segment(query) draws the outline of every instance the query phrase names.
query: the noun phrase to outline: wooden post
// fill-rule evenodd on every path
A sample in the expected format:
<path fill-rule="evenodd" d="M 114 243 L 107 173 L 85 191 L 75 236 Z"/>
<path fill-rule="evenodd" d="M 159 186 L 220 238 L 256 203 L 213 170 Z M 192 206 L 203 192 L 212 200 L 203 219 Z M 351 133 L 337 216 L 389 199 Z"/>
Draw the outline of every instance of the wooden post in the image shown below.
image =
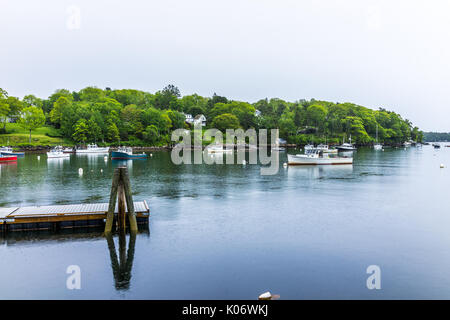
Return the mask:
<path fill-rule="evenodd" d="M 130 231 L 135 232 L 138 230 L 137 226 L 136 215 L 133 202 L 131 189 L 129 176 L 127 167 L 117 167 L 114 172 L 112 184 L 109 204 L 106 223 L 105 226 L 105 233 L 111 233 L 114 217 L 117 196 L 119 198 L 118 203 L 118 225 L 120 230 L 125 230 L 126 226 L 125 211 L 127 211 L 130 226 Z M 125 208 L 125 201 L 126 203 L 127 210 Z"/>
<path fill-rule="evenodd" d="M 123 184 L 127 206 L 128 216 L 130 227 L 130 231 L 135 232 L 137 232 L 138 228 L 137 226 L 136 215 L 133 202 L 131 189 L 129 176 L 127 168 L 125 167 L 121 172 L 121 181 Z"/>
<path fill-rule="evenodd" d="M 126 228 L 126 215 L 125 198 L 125 194 L 123 184 L 120 184 L 118 188 L 118 226 L 119 230 L 125 230 Z"/>
<path fill-rule="evenodd" d="M 109 204 L 107 215 L 107 217 L 105 227 L 105 233 L 110 233 L 112 229 L 113 222 L 117 195 L 119 182 L 120 178 L 120 173 L 119 168 L 116 168 L 113 175 L 112 185 L 111 190 Z"/>

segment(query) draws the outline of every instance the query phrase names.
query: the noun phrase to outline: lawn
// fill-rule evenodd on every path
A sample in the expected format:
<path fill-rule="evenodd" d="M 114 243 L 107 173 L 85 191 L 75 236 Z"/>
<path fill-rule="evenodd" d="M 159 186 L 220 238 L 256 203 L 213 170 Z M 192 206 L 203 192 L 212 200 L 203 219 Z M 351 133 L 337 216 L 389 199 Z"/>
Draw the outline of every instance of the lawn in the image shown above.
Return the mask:
<path fill-rule="evenodd" d="M 62 138 L 58 130 L 53 127 L 45 126 L 34 130 L 31 133 L 31 146 L 50 145 L 72 145 L 73 143 Z M 29 140 L 29 131 L 14 123 L 7 123 L 6 128 L 7 134 L 0 134 L 0 145 L 23 146 L 30 145 Z"/>

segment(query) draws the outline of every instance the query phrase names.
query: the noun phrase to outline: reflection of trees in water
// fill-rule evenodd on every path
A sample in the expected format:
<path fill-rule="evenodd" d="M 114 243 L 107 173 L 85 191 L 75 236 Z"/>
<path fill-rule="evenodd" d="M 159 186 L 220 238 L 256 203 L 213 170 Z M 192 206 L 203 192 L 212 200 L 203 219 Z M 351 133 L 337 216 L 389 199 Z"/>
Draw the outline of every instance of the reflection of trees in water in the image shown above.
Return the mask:
<path fill-rule="evenodd" d="M 115 247 L 114 240 L 111 234 L 105 234 L 107 240 L 110 253 L 111 260 L 111 264 L 115 281 L 115 286 L 117 290 L 128 290 L 129 288 L 131 277 L 131 273 L 134 256 L 135 245 L 136 239 L 136 233 L 131 232 L 129 238 L 128 249 L 127 251 L 126 244 L 126 236 L 125 232 L 120 232 L 118 237 L 119 247 L 119 257 L 117 255 Z"/>

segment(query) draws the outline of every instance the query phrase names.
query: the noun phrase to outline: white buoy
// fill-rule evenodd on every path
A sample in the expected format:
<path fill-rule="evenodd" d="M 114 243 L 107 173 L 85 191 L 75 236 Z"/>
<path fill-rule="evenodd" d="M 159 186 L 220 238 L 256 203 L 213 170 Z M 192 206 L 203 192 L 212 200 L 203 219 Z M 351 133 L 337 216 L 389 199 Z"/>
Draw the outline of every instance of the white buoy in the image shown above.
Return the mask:
<path fill-rule="evenodd" d="M 100 172 L 103 173 L 103 169 L 101 169 Z"/>
<path fill-rule="evenodd" d="M 150 154 L 151 158 L 153 155 L 154 154 Z"/>
<path fill-rule="evenodd" d="M 107 161 L 108 159 L 108 157 L 106 156 L 104 156 L 104 160 Z"/>
<path fill-rule="evenodd" d="M 40 156 L 37 156 L 37 160 L 40 160 Z"/>
<path fill-rule="evenodd" d="M 289 165 L 286 163 L 287 162 L 283 163 L 283 167 L 285 167 L 285 168 Z"/>
<path fill-rule="evenodd" d="M 83 170 L 84 169 L 80 168 L 79 167 L 78 172 L 80 176 L 83 175 Z"/>
<path fill-rule="evenodd" d="M 262 294 L 257 298 L 260 300 L 270 300 L 272 298 L 272 294 L 270 292 L 266 292 Z"/>
<path fill-rule="evenodd" d="M 444 164 L 440 164 L 440 168 L 444 168 L 445 167 Z"/>
<path fill-rule="evenodd" d="M 245 165 L 246 165 L 246 160 L 242 160 L 242 164 Z"/>

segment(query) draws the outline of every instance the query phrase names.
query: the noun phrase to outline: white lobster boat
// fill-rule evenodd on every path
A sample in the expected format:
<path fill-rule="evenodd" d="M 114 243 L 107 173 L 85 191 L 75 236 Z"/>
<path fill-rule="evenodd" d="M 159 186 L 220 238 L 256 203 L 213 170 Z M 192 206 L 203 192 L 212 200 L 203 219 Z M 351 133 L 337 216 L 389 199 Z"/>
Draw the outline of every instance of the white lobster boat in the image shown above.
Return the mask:
<path fill-rule="evenodd" d="M 353 157 L 329 157 L 326 153 L 325 155 L 317 149 L 315 150 L 309 150 L 304 153 L 306 154 L 300 154 L 292 155 L 288 154 L 288 164 L 291 165 L 346 165 L 353 164 Z"/>
<path fill-rule="evenodd" d="M 68 153 L 64 153 L 62 147 L 60 146 L 58 146 L 47 152 L 47 156 L 49 159 L 52 158 L 69 158 L 70 156 L 70 154 Z"/>
<path fill-rule="evenodd" d="M 95 144 L 89 144 L 87 147 L 87 149 L 78 149 L 77 148 L 76 153 L 109 153 L 109 147 L 99 147 Z"/>

